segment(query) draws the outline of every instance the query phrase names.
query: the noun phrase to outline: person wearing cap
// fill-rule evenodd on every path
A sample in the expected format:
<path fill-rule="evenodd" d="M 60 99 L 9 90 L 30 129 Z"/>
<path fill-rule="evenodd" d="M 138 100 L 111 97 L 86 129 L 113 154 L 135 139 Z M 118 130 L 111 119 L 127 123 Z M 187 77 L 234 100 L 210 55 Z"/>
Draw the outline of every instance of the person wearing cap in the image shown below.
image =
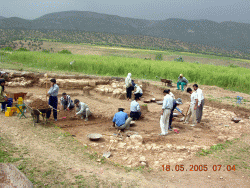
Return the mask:
<path fill-rule="evenodd" d="M 73 101 L 72 101 L 70 96 L 65 93 L 63 93 L 61 99 L 60 98 L 61 102 L 61 111 L 63 107 L 64 110 L 70 110 L 74 108 L 74 104 Z"/>
<path fill-rule="evenodd" d="M 82 116 L 81 117 L 81 119 L 83 119 L 85 115 L 85 121 L 88 121 L 88 118 L 91 114 L 91 112 L 87 104 L 84 103 L 79 101 L 80 100 L 76 99 L 75 98 L 74 103 L 76 106 L 76 112 L 75 117 L 78 115 Z"/>
<path fill-rule="evenodd" d="M 127 78 L 125 80 L 126 89 L 127 95 L 127 100 L 130 100 L 131 98 L 133 88 L 132 83 L 131 77 L 131 73 L 128 73 Z"/>
<path fill-rule="evenodd" d="M 131 102 L 130 111 L 130 116 L 133 120 L 137 120 L 139 119 L 141 115 L 140 106 L 138 102 L 139 101 L 139 97 L 135 96 L 135 99 Z"/>
<path fill-rule="evenodd" d="M 136 90 L 134 93 L 135 97 L 137 97 L 139 100 L 140 98 L 143 94 L 143 92 L 140 86 L 136 84 L 135 86 Z"/>
<path fill-rule="evenodd" d="M 5 81 L 4 79 L 0 79 L 0 103 L 2 104 L 1 107 L 1 111 L 4 112 L 5 112 L 5 109 L 8 102 L 8 98 L 5 92 L 4 93 L 5 87 Z"/>
<path fill-rule="evenodd" d="M 56 79 L 52 78 L 54 79 L 49 80 L 51 81 L 51 86 L 47 94 L 48 97 L 49 95 L 49 105 L 53 107 L 53 112 L 54 120 L 57 121 L 57 113 L 58 97 L 59 87 L 56 83 Z M 48 119 L 49 119 L 51 114 L 51 110 L 49 110 L 46 116 L 47 118 Z"/>
<path fill-rule="evenodd" d="M 177 89 L 178 90 L 180 90 L 180 87 L 179 87 L 181 84 L 181 90 L 184 91 L 184 86 L 188 84 L 188 80 L 184 77 L 183 78 L 183 74 L 180 74 L 179 78 L 178 76 Z"/>
<path fill-rule="evenodd" d="M 166 89 L 168 90 L 164 90 L 163 93 L 166 96 L 164 96 L 162 109 L 160 121 L 161 133 L 158 135 L 162 136 L 166 136 L 168 134 L 169 120 L 171 111 L 173 107 L 173 99 L 170 95 L 169 92 L 170 94 L 170 89 Z"/>
<path fill-rule="evenodd" d="M 191 127 L 196 126 L 197 122 L 196 121 L 196 111 L 198 103 L 198 97 L 196 92 L 193 92 L 191 88 L 187 88 L 187 91 L 190 95 L 191 93 L 191 102 L 188 110 L 186 119 L 184 123 L 187 124 L 191 116 L 192 117 L 192 121 L 194 123 L 190 126 L 193 126 Z"/>
<path fill-rule="evenodd" d="M 169 128 L 168 128 L 171 132 L 172 130 L 172 126 L 171 128 L 173 116 L 173 112 L 175 109 L 179 112 L 184 116 L 185 116 L 179 108 L 176 107 L 181 104 L 182 104 L 182 101 L 179 97 L 178 99 L 174 100 L 176 99 L 173 99 L 173 108 L 172 108 L 169 120 Z"/>
<path fill-rule="evenodd" d="M 120 130 L 129 129 L 130 125 L 130 123 L 132 120 L 132 118 L 130 117 L 128 117 L 127 113 L 123 112 L 124 110 L 124 108 L 118 108 L 118 112 L 114 115 L 113 122 L 113 126 Z"/>
<path fill-rule="evenodd" d="M 201 123 L 200 122 L 202 118 L 204 103 L 204 96 L 202 91 L 199 87 L 198 89 L 198 85 L 196 84 L 194 84 L 193 87 L 194 90 L 196 91 L 198 99 L 198 104 L 196 112 L 196 119 L 197 123 Z"/>

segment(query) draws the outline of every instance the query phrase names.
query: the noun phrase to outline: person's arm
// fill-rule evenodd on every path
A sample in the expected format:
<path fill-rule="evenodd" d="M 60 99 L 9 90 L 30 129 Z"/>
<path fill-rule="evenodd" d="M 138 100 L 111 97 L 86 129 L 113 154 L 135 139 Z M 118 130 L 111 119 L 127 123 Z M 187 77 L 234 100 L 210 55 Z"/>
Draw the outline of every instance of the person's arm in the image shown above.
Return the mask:
<path fill-rule="evenodd" d="M 178 82 L 180 82 L 180 77 L 178 77 Z"/>
<path fill-rule="evenodd" d="M 4 100 L 5 96 L 4 98 L 4 92 L 2 90 L 2 86 L 0 86 L 0 100 Z"/>
<path fill-rule="evenodd" d="M 200 90 L 197 90 L 197 94 L 198 104 L 198 108 L 200 106 L 201 102 L 201 94 Z"/>
<path fill-rule="evenodd" d="M 187 85 L 188 83 L 188 81 L 184 76 L 183 80 L 184 80 Z"/>
<path fill-rule="evenodd" d="M 68 104 L 67 108 L 69 109 L 71 103 L 71 99 L 69 95 L 68 98 Z"/>
<path fill-rule="evenodd" d="M 196 110 L 198 105 L 198 99 L 195 99 L 196 103 L 195 102 L 194 110 Z"/>
<path fill-rule="evenodd" d="M 113 118 L 113 125 L 115 128 L 116 117 L 116 113 Z"/>
<path fill-rule="evenodd" d="M 164 96 L 164 98 L 162 108 L 161 116 L 162 114 L 163 116 L 163 113 L 167 104 L 167 102 L 165 98 Z"/>
<path fill-rule="evenodd" d="M 140 111 L 140 105 L 138 103 L 137 107 L 137 111 Z"/>

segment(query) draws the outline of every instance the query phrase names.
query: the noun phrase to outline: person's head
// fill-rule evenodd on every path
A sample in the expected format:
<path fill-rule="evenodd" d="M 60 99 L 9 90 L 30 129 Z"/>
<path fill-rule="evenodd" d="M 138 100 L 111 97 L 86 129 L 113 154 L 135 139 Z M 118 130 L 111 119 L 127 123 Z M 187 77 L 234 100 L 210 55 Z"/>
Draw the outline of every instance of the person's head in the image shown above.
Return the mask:
<path fill-rule="evenodd" d="M 51 81 L 51 85 L 52 87 L 55 83 L 56 85 L 56 79 L 53 78 L 49 81 Z"/>
<path fill-rule="evenodd" d="M 191 88 L 187 88 L 187 92 L 191 94 L 192 94 L 192 89 Z"/>
<path fill-rule="evenodd" d="M 0 85 L 3 86 L 5 85 L 5 80 L 3 79 L 0 80 Z"/>
<path fill-rule="evenodd" d="M 128 73 L 128 77 L 131 77 L 133 75 L 130 73 Z"/>
<path fill-rule="evenodd" d="M 176 104 L 178 105 L 182 104 L 182 99 L 178 98 L 177 100 L 176 98 Z"/>
<path fill-rule="evenodd" d="M 80 102 L 77 98 L 76 100 L 75 98 L 74 103 L 77 107 L 78 106 Z"/>
<path fill-rule="evenodd" d="M 183 74 L 179 74 L 181 75 L 178 77 L 182 78 L 183 76 Z"/>
<path fill-rule="evenodd" d="M 119 111 L 123 112 L 124 110 L 124 108 L 118 108 L 118 112 L 121 112 Z"/>
<path fill-rule="evenodd" d="M 62 93 L 63 98 L 66 99 L 67 95 L 66 93 Z"/>
<path fill-rule="evenodd" d="M 170 89 L 167 89 L 163 91 L 163 94 L 166 95 L 170 93 Z"/>
<path fill-rule="evenodd" d="M 141 99 L 137 96 L 135 96 L 134 100 L 138 101 L 139 100 Z"/>
<path fill-rule="evenodd" d="M 194 84 L 193 87 L 195 91 L 198 89 L 198 85 L 196 84 Z"/>

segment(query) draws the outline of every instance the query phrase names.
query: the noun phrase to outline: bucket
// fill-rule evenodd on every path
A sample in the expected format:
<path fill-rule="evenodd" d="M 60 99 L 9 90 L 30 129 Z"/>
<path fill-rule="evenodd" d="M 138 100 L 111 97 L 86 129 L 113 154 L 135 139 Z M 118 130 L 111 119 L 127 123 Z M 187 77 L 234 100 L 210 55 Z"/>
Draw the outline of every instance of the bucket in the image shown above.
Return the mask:
<path fill-rule="evenodd" d="M 13 102 L 13 98 L 8 98 L 7 107 L 12 107 Z"/>

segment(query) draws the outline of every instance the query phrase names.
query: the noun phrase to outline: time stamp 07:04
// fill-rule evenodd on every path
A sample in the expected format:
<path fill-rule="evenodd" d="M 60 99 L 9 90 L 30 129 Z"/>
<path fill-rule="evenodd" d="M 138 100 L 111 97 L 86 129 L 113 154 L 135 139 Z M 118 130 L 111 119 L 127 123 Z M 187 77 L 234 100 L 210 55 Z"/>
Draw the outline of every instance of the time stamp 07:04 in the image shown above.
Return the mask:
<path fill-rule="evenodd" d="M 164 171 L 234 171 L 236 170 L 235 165 L 213 165 L 209 167 L 207 166 L 209 165 L 191 165 L 187 166 L 181 165 L 162 165 L 163 172 Z"/>

